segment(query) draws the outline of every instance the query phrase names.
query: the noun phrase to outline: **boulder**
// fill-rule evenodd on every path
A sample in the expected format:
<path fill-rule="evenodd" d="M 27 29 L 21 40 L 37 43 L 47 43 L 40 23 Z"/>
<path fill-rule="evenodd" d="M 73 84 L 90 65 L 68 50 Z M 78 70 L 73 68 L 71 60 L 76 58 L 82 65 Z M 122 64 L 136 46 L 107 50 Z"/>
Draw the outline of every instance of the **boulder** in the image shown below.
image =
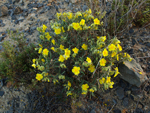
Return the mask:
<path fill-rule="evenodd" d="M 0 8 L 0 17 L 4 16 L 8 14 L 8 9 L 5 5 L 1 5 Z"/>
<path fill-rule="evenodd" d="M 143 71 L 143 70 L 140 65 L 141 64 L 139 64 L 133 59 L 131 62 L 127 61 L 124 62 L 124 64 L 119 64 L 118 68 L 120 73 L 120 75 L 118 75 L 119 77 L 123 79 L 129 83 L 138 87 L 140 87 L 142 84 L 143 83 L 147 80 L 148 80 L 148 79 L 146 75 Z"/>

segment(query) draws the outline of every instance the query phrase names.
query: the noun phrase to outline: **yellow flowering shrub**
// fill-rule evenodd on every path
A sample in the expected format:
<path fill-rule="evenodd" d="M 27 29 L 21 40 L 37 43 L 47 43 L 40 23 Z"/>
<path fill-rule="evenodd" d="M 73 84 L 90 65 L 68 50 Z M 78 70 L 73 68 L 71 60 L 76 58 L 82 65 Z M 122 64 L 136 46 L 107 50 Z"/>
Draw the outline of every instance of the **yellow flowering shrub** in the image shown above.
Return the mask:
<path fill-rule="evenodd" d="M 122 53 L 122 48 L 119 40 L 115 37 L 111 39 L 106 36 L 101 35 L 102 29 L 101 21 L 98 17 L 94 18 L 90 9 L 84 12 L 78 12 L 74 14 L 70 12 L 66 13 L 56 13 L 56 19 L 50 22 L 51 27 L 50 32 L 45 32 L 46 29 L 50 29 L 45 26 L 37 28 L 40 34 L 39 48 L 36 48 L 39 54 L 39 59 L 33 59 L 32 67 L 38 69 L 41 73 L 36 74 L 36 79 L 39 81 L 45 81 L 49 82 L 51 81 L 55 84 L 63 84 L 66 91 L 66 95 L 69 96 L 76 94 L 80 95 L 81 94 L 85 95 L 85 96 L 89 94 L 94 96 L 94 92 L 102 88 L 106 90 L 109 88 L 113 88 L 114 82 L 110 81 L 112 77 L 116 77 L 119 73 L 118 67 L 115 65 L 119 62 L 126 60 L 132 60 L 127 53 Z"/>

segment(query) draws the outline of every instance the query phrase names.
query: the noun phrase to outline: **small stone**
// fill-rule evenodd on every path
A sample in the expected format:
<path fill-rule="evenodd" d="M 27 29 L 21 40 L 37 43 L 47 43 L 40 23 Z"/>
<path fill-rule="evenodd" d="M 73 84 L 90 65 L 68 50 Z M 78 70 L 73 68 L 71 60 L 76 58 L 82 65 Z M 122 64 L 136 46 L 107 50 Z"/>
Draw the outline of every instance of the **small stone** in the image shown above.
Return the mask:
<path fill-rule="evenodd" d="M 130 34 L 134 33 L 134 31 L 135 30 L 131 29 L 129 31 Z"/>
<path fill-rule="evenodd" d="M 2 49 L 2 45 L 0 45 L 0 52 Z"/>
<path fill-rule="evenodd" d="M 124 89 L 121 87 L 119 87 L 116 91 L 116 93 L 118 97 L 120 100 L 124 98 Z"/>
<path fill-rule="evenodd" d="M 147 80 L 148 80 L 147 76 L 146 75 L 143 71 L 143 70 L 140 65 L 141 64 L 138 64 L 132 57 L 132 59 L 131 63 L 130 61 L 124 61 L 124 64 L 119 64 L 118 68 L 120 73 L 122 74 L 117 76 L 119 76 L 119 77 L 123 79 L 129 83 L 138 87 L 140 87 L 142 83 L 146 81 Z M 138 73 L 140 72 L 143 74 Z"/>
<path fill-rule="evenodd" d="M 121 110 L 120 109 L 116 109 L 112 111 L 115 113 L 121 113 Z"/>
<path fill-rule="evenodd" d="M 14 11 L 14 14 L 18 14 L 23 11 L 22 10 L 20 7 L 16 7 Z"/>
<path fill-rule="evenodd" d="M 72 3 L 75 3 L 79 0 L 71 0 Z"/>
<path fill-rule="evenodd" d="M 129 105 L 129 99 L 128 98 L 124 98 L 122 104 L 124 107 L 128 107 Z"/>
<path fill-rule="evenodd" d="M 133 49 L 130 49 L 126 51 L 128 52 L 126 53 L 130 54 L 134 54 Z"/>
<path fill-rule="evenodd" d="M 82 8 L 83 11 L 86 11 L 88 8 L 88 6 L 84 4 Z"/>
<path fill-rule="evenodd" d="M 8 9 L 5 5 L 1 5 L 0 8 L 0 17 L 8 15 Z"/>
<path fill-rule="evenodd" d="M 90 113 L 96 113 L 95 109 L 92 109 Z"/>
<path fill-rule="evenodd" d="M 150 47 L 150 43 L 149 41 L 146 45 L 146 46 Z"/>
<path fill-rule="evenodd" d="M 144 113 L 144 112 L 141 108 L 137 108 L 135 111 L 135 113 Z"/>
<path fill-rule="evenodd" d="M 0 96 L 2 97 L 4 95 L 4 91 L 0 91 Z"/>
<path fill-rule="evenodd" d="M 136 43 L 136 41 L 133 37 L 132 39 L 132 45 L 134 46 Z"/>

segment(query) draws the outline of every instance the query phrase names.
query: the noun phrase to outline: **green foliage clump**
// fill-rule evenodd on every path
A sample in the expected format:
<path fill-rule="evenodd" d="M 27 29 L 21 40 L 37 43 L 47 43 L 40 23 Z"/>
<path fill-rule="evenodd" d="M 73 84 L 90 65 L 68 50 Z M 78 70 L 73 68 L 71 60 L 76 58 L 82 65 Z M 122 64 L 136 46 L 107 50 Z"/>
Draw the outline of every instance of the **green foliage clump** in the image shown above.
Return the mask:
<path fill-rule="evenodd" d="M 150 0 L 148 0 L 139 8 L 142 9 L 137 12 L 137 15 L 134 20 L 134 24 L 137 26 L 141 27 L 149 24 L 150 22 Z"/>
<path fill-rule="evenodd" d="M 13 31 L 9 31 L 8 29 L 9 39 L 10 37 L 11 41 L 4 41 L 2 44 L 2 45 L 4 49 L 0 54 L 0 59 L 1 57 L 0 64 L 0 77 L 3 78 L 8 78 L 8 81 L 12 81 L 16 86 L 20 83 L 26 83 L 26 84 L 30 83 L 31 79 L 34 78 L 34 71 L 32 66 L 30 65 L 32 64 L 31 60 L 37 56 L 37 52 L 33 50 L 35 49 L 33 48 L 37 47 L 33 44 L 28 45 L 25 40 L 24 37 L 23 33 L 19 33 L 18 30 L 15 34 Z M 30 73 L 30 77 L 29 75 Z"/>
<path fill-rule="evenodd" d="M 78 12 L 74 14 L 70 12 L 65 13 L 57 13 L 56 20 L 51 21 L 50 26 L 51 24 L 51 32 L 46 32 L 47 26 L 45 25 L 36 29 L 40 32 L 40 38 L 39 47 L 35 49 L 39 52 L 39 58 L 34 58 L 32 66 L 40 71 L 36 75 L 37 81 L 43 81 L 52 82 L 55 84 L 59 84 L 63 85 L 66 92 L 67 96 L 71 95 L 76 96 L 81 94 L 86 96 L 87 94 L 94 95 L 94 93 L 101 88 L 106 90 L 113 87 L 114 82 L 110 78 L 115 77 L 119 74 L 118 68 L 116 65 L 117 62 L 121 62 L 125 60 L 132 60 L 127 53 L 121 53 L 122 49 L 120 45 L 120 41 L 115 37 L 111 40 L 109 36 L 100 35 L 106 30 L 103 28 L 103 22 L 98 18 L 94 18 L 90 9 L 85 12 Z"/>

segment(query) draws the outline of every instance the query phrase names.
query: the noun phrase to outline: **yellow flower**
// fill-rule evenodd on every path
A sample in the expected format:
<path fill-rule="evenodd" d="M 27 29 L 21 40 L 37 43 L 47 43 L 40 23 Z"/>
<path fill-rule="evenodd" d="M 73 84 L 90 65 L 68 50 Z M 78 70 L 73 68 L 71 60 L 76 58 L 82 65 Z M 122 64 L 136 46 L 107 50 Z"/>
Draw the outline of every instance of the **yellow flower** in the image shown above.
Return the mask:
<path fill-rule="evenodd" d="M 36 59 L 31 60 L 33 61 L 34 64 L 36 60 Z"/>
<path fill-rule="evenodd" d="M 82 87 L 82 90 L 87 91 L 87 90 L 89 87 L 89 85 L 88 84 L 84 84 L 80 87 Z"/>
<path fill-rule="evenodd" d="M 122 48 L 118 43 L 117 46 L 120 52 L 121 50 L 122 52 Z"/>
<path fill-rule="evenodd" d="M 73 73 L 78 76 L 78 75 L 80 72 L 80 67 L 74 66 L 72 70 Z"/>
<path fill-rule="evenodd" d="M 110 82 L 109 84 L 109 88 L 113 88 L 114 82 Z"/>
<path fill-rule="evenodd" d="M 84 26 L 85 24 L 85 20 L 83 19 L 79 22 L 81 23 L 79 24 Z"/>
<path fill-rule="evenodd" d="M 102 36 L 101 38 L 100 36 L 101 41 L 103 41 L 103 43 L 106 39 L 106 36 Z"/>
<path fill-rule="evenodd" d="M 100 84 L 104 84 L 105 82 L 105 78 L 103 76 L 103 78 L 99 80 Z"/>
<path fill-rule="evenodd" d="M 121 72 L 118 71 L 118 67 L 115 68 L 115 73 L 114 77 L 115 77 Z"/>
<path fill-rule="evenodd" d="M 59 48 L 62 50 L 64 50 L 64 46 L 61 44 Z"/>
<path fill-rule="evenodd" d="M 142 72 L 139 72 L 139 74 L 142 74 Z"/>
<path fill-rule="evenodd" d="M 45 56 L 49 56 L 48 55 L 49 50 L 46 48 L 45 48 L 42 53 L 44 57 Z"/>
<path fill-rule="evenodd" d="M 40 60 L 43 62 L 45 62 L 45 60 L 43 59 Z"/>
<path fill-rule="evenodd" d="M 75 13 L 75 18 L 78 18 L 78 16 L 82 16 L 82 13 L 78 11 L 79 12 Z"/>
<path fill-rule="evenodd" d="M 90 8 L 87 12 L 89 14 L 93 13 L 92 12 Z"/>
<path fill-rule="evenodd" d="M 83 44 L 82 47 L 84 50 L 88 50 L 87 49 L 88 46 L 85 44 Z"/>
<path fill-rule="evenodd" d="M 38 52 L 39 54 L 42 53 L 42 48 L 40 48 Z"/>
<path fill-rule="evenodd" d="M 106 82 L 106 83 L 110 83 L 111 81 L 111 77 L 107 77 Z"/>
<path fill-rule="evenodd" d="M 90 72 L 94 72 L 95 68 L 95 66 L 94 65 L 90 65 L 88 69 Z"/>
<path fill-rule="evenodd" d="M 97 17 L 95 20 L 94 18 L 94 24 L 96 25 L 100 25 L 100 22 Z"/>
<path fill-rule="evenodd" d="M 65 32 L 64 27 L 62 27 L 62 32 Z"/>
<path fill-rule="evenodd" d="M 83 91 L 82 93 L 83 95 L 88 93 L 86 92 L 88 91 Z"/>
<path fill-rule="evenodd" d="M 45 36 L 47 39 L 48 40 L 50 40 L 51 37 L 49 33 L 47 32 L 46 31 Z"/>
<path fill-rule="evenodd" d="M 88 91 L 93 92 L 94 92 L 94 90 L 92 88 Z"/>
<path fill-rule="evenodd" d="M 65 59 L 64 58 L 61 54 L 59 57 L 59 60 L 60 62 L 64 62 Z"/>
<path fill-rule="evenodd" d="M 116 52 L 113 52 L 111 55 L 111 57 L 114 57 L 116 54 Z"/>
<path fill-rule="evenodd" d="M 109 51 L 114 51 L 116 48 L 117 47 L 113 44 L 110 44 L 108 47 Z"/>
<path fill-rule="evenodd" d="M 108 52 L 106 48 L 103 50 L 103 54 L 104 58 L 106 56 L 108 56 Z"/>
<path fill-rule="evenodd" d="M 70 12 L 66 13 L 68 14 L 68 17 L 67 15 L 68 19 L 72 19 L 73 16 L 71 15 L 74 15 Z"/>
<path fill-rule="evenodd" d="M 62 29 L 58 28 L 53 29 L 56 31 L 54 31 L 56 35 L 61 34 L 61 30 Z"/>
<path fill-rule="evenodd" d="M 105 66 L 106 65 L 106 61 L 103 57 L 100 61 L 100 66 Z"/>
<path fill-rule="evenodd" d="M 56 15 L 57 19 L 59 19 L 61 15 L 61 13 L 57 13 Z"/>
<path fill-rule="evenodd" d="M 78 54 L 79 49 L 75 47 L 75 48 L 72 49 L 72 51 L 76 54 Z"/>
<path fill-rule="evenodd" d="M 72 95 L 71 91 L 68 91 L 66 92 L 67 96 Z"/>
<path fill-rule="evenodd" d="M 71 52 L 67 47 L 65 50 L 65 57 L 66 61 L 70 56 Z"/>
<path fill-rule="evenodd" d="M 72 25 L 72 27 L 76 30 L 80 29 L 80 27 L 81 27 L 79 23 L 77 23 L 73 22 Z"/>
<path fill-rule="evenodd" d="M 53 47 L 51 47 L 51 51 L 52 49 L 55 53 L 55 48 Z"/>
<path fill-rule="evenodd" d="M 43 80 L 43 78 L 42 74 L 36 74 L 36 78 L 39 82 L 42 78 Z"/>
<path fill-rule="evenodd" d="M 119 54 L 117 54 L 117 61 L 119 61 Z"/>
<path fill-rule="evenodd" d="M 68 80 L 68 90 L 70 90 L 71 84 Z"/>
<path fill-rule="evenodd" d="M 36 64 L 32 64 L 32 67 L 36 68 Z"/>
<path fill-rule="evenodd" d="M 43 24 L 43 28 L 42 26 L 43 30 L 44 33 L 45 31 L 47 27 L 47 26 Z"/>
<path fill-rule="evenodd" d="M 90 59 L 88 56 L 86 60 L 88 63 L 92 63 L 91 59 Z"/>
<path fill-rule="evenodd" d="M 52 45 L 55 45 L 55 40 L 53 38 L 51 42 L 54 44 Z"/>

